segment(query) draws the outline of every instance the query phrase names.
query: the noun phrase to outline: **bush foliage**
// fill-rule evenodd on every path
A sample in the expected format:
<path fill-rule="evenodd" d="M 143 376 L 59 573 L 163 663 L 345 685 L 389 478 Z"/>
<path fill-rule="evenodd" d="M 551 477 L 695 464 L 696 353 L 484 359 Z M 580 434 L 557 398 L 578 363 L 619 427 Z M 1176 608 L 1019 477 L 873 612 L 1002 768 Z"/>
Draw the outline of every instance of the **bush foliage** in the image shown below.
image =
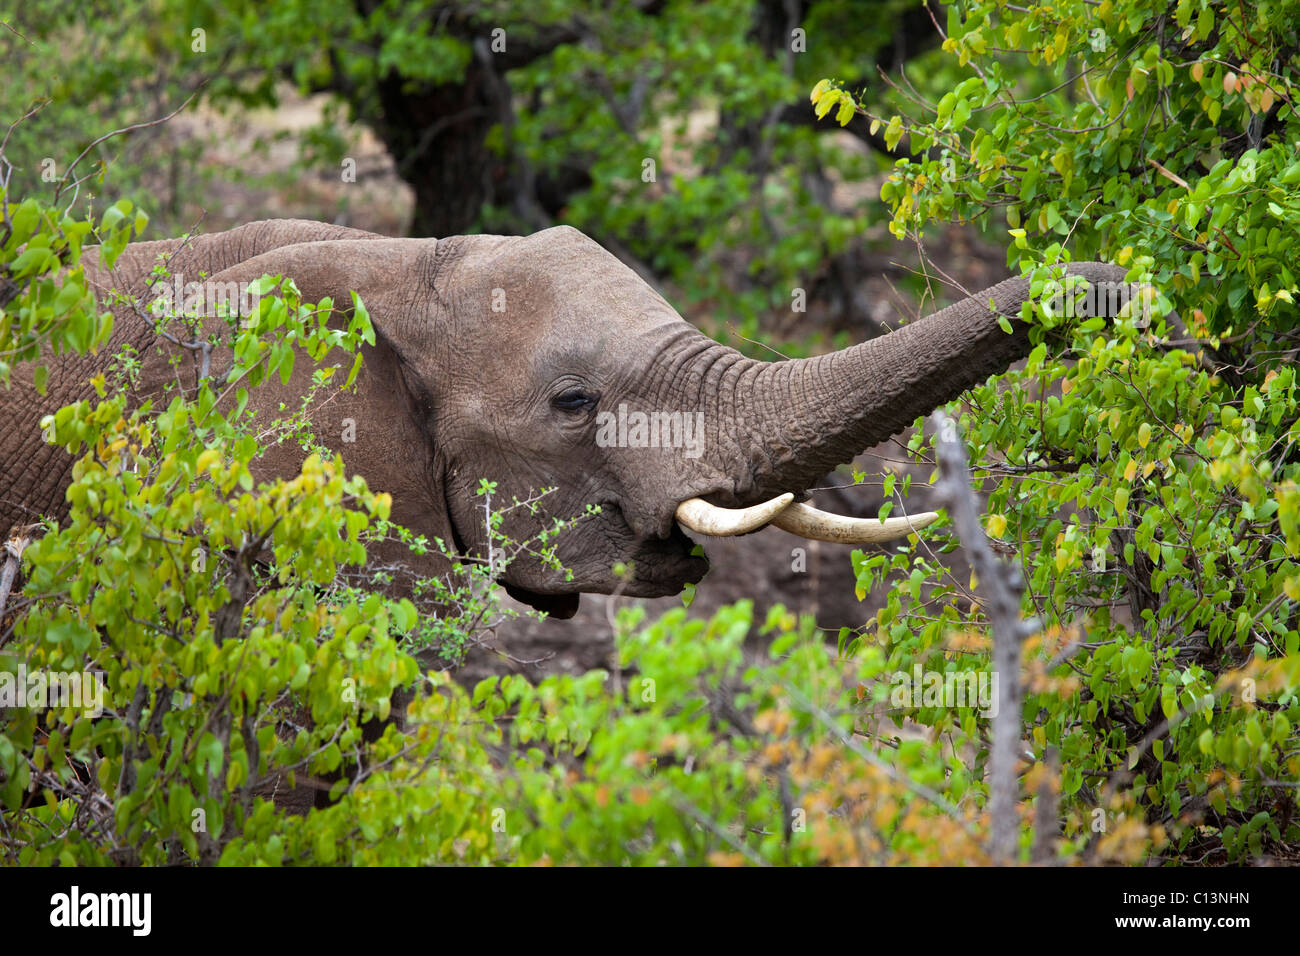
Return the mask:
<path fill-rule="evenodd" d="M 8 710 L 0 738 L 1 853 L 15 863 L 948 863 L 985 861 L 988 720 L 975 709 L 894 696 L 898 672 L 987 672 L 990 656 L 977 582 L 954 581 L 934 554 L 957 546 L 940 532 L 916 550 L 854 555 L 860 592 L 889 586 L 888 606 L 834 649 L 811 623 L 776 609 L 757 627 L 745 602 L 702 622 L 677 611 L 652 624 L 623 613 L 616 669 L 542 680 L 490 679 L 468 692 L 416 656 L 432 643 L 454 660 L 492 598 L 481 586 L 450 592 L 465 613 L 432 634 L 417 604 L 385 596 L 364 568 L 366 543 L 390 533 L 387 497 L 330 455 L 310 455 L 299 474 L 259 483 L 250 469 L 260 452 L 239 393 L 301 361 L 350 363 L 370 333 L 363 306 L 345 331 L 324 324 L 330 303 L 303 303 L 289 280 L 267 277 L 255 322 L 230 326 L 233 365 L 192 394 L 133 407 L 120 394 L 131 356 L 95 381 L 96 398 L 64 408 L 43 424 L 47 438 L 77 457 L 68 517 L 27 549 L 13 629 L 0 620 L 0 671 L 102 672 L 104 713 L 33 705 Z M 1039 304 L 1025 307 L 1042 341 L 1023 368 L 973 391 L 959 413 L 988 505 L 987 532 L 1025 565 L 1025 608 L 1043 627 L 1026 645 L 1021 859 L 1220 862 L 1290 854 L 1297 840 L 1300 602 L 1294 253 L 1300 186 L 1295 113 L 1296 21 L 1289 6 L 1064 0 L 1022 9 L 995 2 L 953 3 L 923 88 L 874 98 L 829 79 L 813 87 L 811 110 L 845 123 L 860 115 L 905 151 L 880 189 L 900 238 L 953 218 L 1007 231 L 1010 264 L 1035 276 L 1035 293 L 1053 293 L 1050 267 L 1065 258 L 1115 260 L 1158 288 L 1157 320 L 1064 318 Z M 112 320 L 90 297 L 78 261 L 84 243 L 103 242 L 110 259 L 144 228 L 145 218 L 124 202 L 91 221 L 5 192 L 0 375 L 52 351 L 92 352 L 107 340 Z M 280 799 L 298 784 L 329 797 L 291 813 Z"/>
<path fill-rule="evenodd" d="M 1022 369 L 973 392 L 962 419 L 988 494 L 988 531 L 1022 556 L 1029 582 L 1026 610 L 1051 625 L 1036 649 L 1037 685 L 1024 710 L 1036 752 L 1060 751 L 1063 796 L 1080 809 L 1096 802 L 1099 790 L 1119 785 L 1135 794 L 1148 822 L 1160 822 L 1177 851 L 1201 859 L 1239 859 L 1296 844 L 1294 789 L 1300 769 L 1295 678 L 1300 667 L 1297 400 L 1293 345 L 1297 331 L 1296 225 L 1300 220 L 1300 126 L 1294 113 L 1299 23 L 1294 5 L 1131 2 L 1055 3 L 1016 13 L 998 3 L 953 4 L 945 28 L 952 87 L 932 108 L 872 118 L 892 141 L 907 136 L 916 159 L 900 161 L 882 190 L 899 237 L 950 217 L 1007 226 L 1008 263 L 1039 278 L 1034 290 L 1053 291 L 1047 266 L 1070 258 L 1114 260 L 1161 291 L 1156 317 L 1172 305 L 1182 323 L 1092 317 L 1063 324 L 1058 310 L 1026 307 L 1026 315 L 1051 332 Z M 947 635 L 971 622 L 945 602 L 968 591 L 927 558 L 860 558 L 859 587 L 872 587 L 887 566 L 914 577 L 858 640 L 883 642 L 897 662 L 939 656 Z M 851 92 L 828 80 L 812 94 L 819 114 L 871 113 Z M 953 715 L 919 712 L 914 716 L 941 731 L 953 724 Z"/>

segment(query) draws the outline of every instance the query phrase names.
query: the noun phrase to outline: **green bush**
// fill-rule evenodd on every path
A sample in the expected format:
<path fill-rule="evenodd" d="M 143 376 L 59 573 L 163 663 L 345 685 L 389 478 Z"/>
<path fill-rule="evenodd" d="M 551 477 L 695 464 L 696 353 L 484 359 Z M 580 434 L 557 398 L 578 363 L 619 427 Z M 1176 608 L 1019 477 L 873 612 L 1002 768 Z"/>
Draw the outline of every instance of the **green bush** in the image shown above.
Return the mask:
<path fill-rule="evenodd" d="M 972 392 L 961 417 L 989 509 L 987 531 L 1015 549 L 1028 573 L 1025 611 L 1049 626 L 1031 650 L 1024 714 L 1036 759 L 1058 752 L 1067 817 L 1084 830 L 1109 791 L 1133 794 L 1147 823 L 1167 831 L 1171 854 L 1212 861 L 1291 852 L 1299 839 L 1293 794 L 1300 774 L 1295 686 L 1300 675 L 1297 402 L 1293 343 L 1300 324 L 1295 267 L 1300 203 L 1297 16 L 1294 4 L 1223 5 L 1197 0 L 1086 3 L 1081 0 L 1019 9 L 988 1 L 950 4 L 945 43 L 952 86 L 936 103 L 879 116 L 834 82 L 821 82 L 812 94 L 819 114 L 867 113 L 892 141 L 907 135 L 916 161 L 901 160 L 882 188 L 899 237 L 948 218 L 1007 227 L 1009 263 L 1034 276 L 1034 294 L 1055 292 L 1047 267 L 1062 260 L 1099 258 L 1119 263 L 1160 291 L 1155 317 L 1174 307 L 1183 322 L 1143 324 L 1137 315 L 1063 322 L 1059 310 L 1027 305 L 1024 315 L 1048 331 L 1024 368 Z M 874 621 L 847 642 L 884 647 L 893 666 L 925 658 L 941 670 L 964 666 L 950 635 L 981 625 L 982 614 L 949 603 L 971 594 L 925 556 L 857 556 L 859 588 L 873 588 L 888 568 L 912 576 Z M 910 717 L 962 742 L 978 734 L 974 722 L 940 710 L 915 710 Z"/>
<path fill-rule="evenodd" d="M 368 323 L 331 331 L 288 283 L 268 278 L 256 323 L 231 331 L 237 367 L 193 396 L 128 407 L 106 374 L 95 399 L 59 410 L 46 435 L 79 456 L 67 519 L 26 550 L 18 626 L 0 650 L 0 672 L 103 672 L 103 714 L 36 704 L 8 711 L 0 740 L 3 853 L 8 862 L 344 862 L 653 863 L 976 862 L 984 860 L 988 720 L 975 708 L 895 696 L 899 673 L 986 674 L 989 654 L 977 582 L 954 581 L 928 550 L 854 556 L 860 594 L 891 582 L 886 607 L 833 653 L 810 624 L 777 610 L 757 629 L 744 603 L 697 622 L 679 612 L 650 625 L 623 617 L 614 674 L 487 681 L 468 694 L 441 673 L 424 673 L 413 652 L 434 649 L 454 661 L 493 600 L 478 567 L 451 590 L 466 610 L 431 629 L 416 603 L 389 598 L 363 568 L 366 543 L 388 533 L 387 501 L 330 455 L 309 457 L 300 474 L 260 484 L 238 390 L 337 348 L 355 355 Z M 894 92 L 869 100 L 828 81 L 814 88 L 814 109 L 843 121 L 861 112 L 916 158 L 898 162 L 881 190 L 899 237 L 955 217 L 1006 233 L 1010 259 L 1052 297 L 1050 266 L 1064 258 L 1115 260 L 1160 290 L 1151 327 L 1132 314 L 1067 320 L 1040 303 L 1025 308 L 1042 341 L 1023 369 L 971 392 L 959 413 L 988 505 L 987 528 L 1026 568 L 1025 612 L 1043 625 L 1025 649 L 1022 858 L 1134 862 L 1288 857 L 1297 841 L 1300 602 L 1294 253 L 1300 204 L 1294 15 L 1288 5 L 1067 1 L 1023 10 L 986 1 L 951 5 L 946 42 L 918 89 L 944 92 L 925 110 Z M 113 256 L 145 223 L 121 203 L 91 226 L 32 199 L 7 205 L 0 251 L 0 378 L 51 349 L 90 352 L 107 341 L 112 316 L 96 311 L 77 265 L 82 243 L 104 242 Z M 330 806 L 288 813 L 270 794 L 309 778 L 329 788 Z M 304 421 L 292 416 L 279 427 L 311 444 Z M 716 214 L 708 179 L 692 195 Z M 692 220 L 666 208 L 665 229 Z M 771 642 L 757 659 L 745 637 Z"/>

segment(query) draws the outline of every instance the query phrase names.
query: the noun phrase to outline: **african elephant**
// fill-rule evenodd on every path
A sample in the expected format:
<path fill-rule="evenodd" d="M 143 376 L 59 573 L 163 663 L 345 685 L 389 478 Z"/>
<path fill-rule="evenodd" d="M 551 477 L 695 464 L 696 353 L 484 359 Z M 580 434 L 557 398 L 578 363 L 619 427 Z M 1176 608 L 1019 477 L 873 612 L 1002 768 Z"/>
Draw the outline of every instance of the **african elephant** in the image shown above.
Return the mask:
<path fill-rule="evenodd" d="M 697 331 L 628 267 L 580 232 L 564 225 L 521 237 L 388 238 L 322 223 L 273 219 L 206 236 L 131 245 L 111 273 L 95 269 L 95 251 L 88 253 L 88 274 L 97 289 L 142 292 L 159 253 L 170 253 L 169 269 L 188 278 L 206 272 L 214 283 L 250 282 L 265 274 L 293 276 L 307 301 L 350 302 L 349 289 L 361 294 L 377 332 L 354 391 L 312 412 L 316 433 L 374 488 L 392 492 L 394 520 L 470 555 L 487 553 L 478 481 L 495 480 L 499 502 L 555 488 L 537 517 L 513 513 L 504 530 L 515 541 L 531 537 L 551 516 L 572 517 L 597 504 L 601 513 L 579 522 L 559 539 L 557 553 L 571 579 L 526 556 L 507 567 L 502 582 L 513 596 L 559 617 L 572 615 L 582 592 L 662 597 L 700 579 L 708 568 L 681 525 L 703 533 L 736 534 L 768 523 L 827 540 L 875 540 L 903 536 L 933 516 L 844 523 L 790 502 L 823 474 L 1029 353 L 1028 328 L 1018 317 L 1029 283 L 1016 277 L 878 339 L 812 359 L 765 362 L 748 358 Z M 39 513 L 61 516 L 73 461 L 61 450 L 43 442 L 37 423 L 58 406 L 93 394 L 86 381 L 117 347 L 130 342 L 146 358 L 139 387 L 145 393 L 174 378 L 155 334 L 136 313 L 119 310 L 111 344 L 98 357 L 53 356 L 47 397 L 41 400 L 22 378 L 0 395 L 1 529 Z M 268 449 L 263 463 L 268 474 L 297 471 L 304 452 L 288 444 Z M 1093 283 L 1122 283 L 1125 269 L 1089 261 L 1068 268 Z M 277 380 L 252 398 L 256 409 L 269 415 L 287 395 Z M 299 361 L 286 393 L 301 396 L 311 372 Z M 446 571 L 442 557 L 429 557 L 417 571 L 428 576 Z M 998 326 L 1001 314 L 1011 319 L 1011 335 Z M 613 570 L 620 562 L 632 570 L 623 580 Z M 350 418 L 355 440 L 342 440 Z M 378 558 L 416 560 L 407 552 Z"/>

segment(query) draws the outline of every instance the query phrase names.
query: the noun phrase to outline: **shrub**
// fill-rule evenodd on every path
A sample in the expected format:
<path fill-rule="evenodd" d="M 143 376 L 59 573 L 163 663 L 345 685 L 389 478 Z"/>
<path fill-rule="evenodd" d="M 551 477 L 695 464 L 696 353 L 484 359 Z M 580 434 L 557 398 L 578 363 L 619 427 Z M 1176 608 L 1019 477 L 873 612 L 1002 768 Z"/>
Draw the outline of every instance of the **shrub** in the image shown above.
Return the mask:
<path fill-rule="evenodd" d="M 950 5 L 944 45 L 947 91 L 933 104 L 912 102 L 887 117 L 829 80 L 812 92 L 819 114 L 867 114 L 892 142 L 908 136 L 914 160 L 900 160 L 881 190 L 898 237 L 952 217 L 995 230 L 1005 219 L 1010 263 L 1034 277 L 1034 295 L 1055 293 L 1048 266 L 1066 259 L 1114 260 L 1160 290 L 1155 317 L 1174 307 L 1182 321 L 1143 323 L 1138 315 L 1067 320 L 1038 303 L 1024 311 L 1046 333 L 1024 368 L 972 392 L 961 419 L 988 503 L 988 531 L 1021 557 L 1029 580 L 1024 609 L 1048 627 L 1032 646 L 1024 715 L 1035 760 L 1057 751 L 1070 831 L 1079 832 L 1112 791 L 1132 794 L 1146 822 L 1166 828 L 1173 853 L 1210 861 L 1289 853 L 1299 838 L 1293 793 L 1300 773 L 1295 686 L 1300 671 L 1297 404 L 1293 343 L 1297 330 L 1295 254 L 1300 207 L 1300 160 L 1296 158 L 1297 25 L 1286 4 L 1220 5 L 1192 0 L 1085 3 L 1081 0 L 1020 9 L 986 1 Z M 912 576 L 864 631 L 845 640 L 884 647 L 894 666 L 922 658 L 941 670 L 960 667 L 971 651 L 953 638 L 984 620 L 965 582 L 951 581 L 929 557 L 857 557 L 860 589 L 873 587 L 888 567 Z M 976 723 L 941 710 L 917 709 L 908 715 L 961 743 L 979 738 Z"/>

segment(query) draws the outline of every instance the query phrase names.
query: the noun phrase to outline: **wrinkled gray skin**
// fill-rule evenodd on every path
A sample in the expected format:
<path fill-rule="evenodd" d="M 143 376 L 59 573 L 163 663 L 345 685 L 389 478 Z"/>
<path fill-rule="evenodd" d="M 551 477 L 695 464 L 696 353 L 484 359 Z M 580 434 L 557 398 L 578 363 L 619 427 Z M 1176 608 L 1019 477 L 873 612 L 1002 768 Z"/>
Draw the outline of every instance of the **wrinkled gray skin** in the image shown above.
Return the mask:
<path fill-rule="evenodd" d="M 708 567 L 673 519 L 678 503 L 697 495 L 719 506 L 747 506 L 791 490 L 797 494 L 835 467 L 1028 354 L 1027 328 L 1017 319 L 1028 283 L 1014 278 L 876 340 L 810 360 L 757 362 L 702 335 L 627 267 L 577 230 L 561 226 L 524 237 L 468 236 L 439 239 L 394 239 L 314 222 L 275 219 L 192 240 L 168 264 L 188 282 L 207 272 L 215 282 L 252 281 L 264 274 L 289 274 L 312 303 L 325 296 L 346 307 L 354 288 L 368 306 L 377 334 L 353 394 L 341 395 L 312 414 L 318 436 L 376 489 L 393 493 L 393 520 L 471 553 L 486 553 L 478 479 L 498 481 L 497 502 L 556 487 L 544 500 L 545 518 L 578 516 L 589 503 L 603 509 L 561 537 L 557 555 L 574 576 L 571 581 L 528 558 L 511 564 L 502 580 L 513 595 L 557 616 L 572 615 L 580 592 L 610 593 L 621 585 L 611 569 L 621 561 L 635 570 L 622 593 L 648 597 L 668 595 L 701 578 Z M 146 356 L 142 393 L 174 380 L 151 329 L 128 309 L 118 308 L 113 343 L 96 358 L 54 357 L 47 398 L 41 400 L 21 379 L 0 397 L 0 456 L 5 478 L 0 490 L 0 531 L 41 514 L 62 516 L 72 459 L 40 439 L 40 416 L 93 393 L 85 381 L 125 342 Z M 595 414 L 623 404 L 631 410 L 704 412 L 703 453 L 693 459 L 678 449 L 597 447 Z M 96 287 L 141 293 L 157 256 L 182 244 L 169 240 L 130 246 L 111 275 L 87 268 Z M 269 412 L 303 392 L 312 371 L 299 361 L 289 387 L 258 390 L 253 405 Z M 271 448 L 262 466 L 267 477 L 297 469 L 303 455 L 296 445 Z M 414 570 L 429 575 L 447 570 L 441 561 L 381 547 L 375 561 L 426 561 Z M 1082 262 L 1069 269 L 1094 281 L 1123 282 L 1123 268 Z M 538 524 L 525 517 L 508 522 L 504 531 L 516 541 L 533 535 Z M 1008 336 L 987 307 L 991 298 L 1016 329 Z M 355 443 L 343 444 L 344 419 L 355 420 Z M 493 311 L 493 290 L 504 294 L 505 311 Z M 186 379 L 194 382 L 192 355 L 185 355 Z"/>

